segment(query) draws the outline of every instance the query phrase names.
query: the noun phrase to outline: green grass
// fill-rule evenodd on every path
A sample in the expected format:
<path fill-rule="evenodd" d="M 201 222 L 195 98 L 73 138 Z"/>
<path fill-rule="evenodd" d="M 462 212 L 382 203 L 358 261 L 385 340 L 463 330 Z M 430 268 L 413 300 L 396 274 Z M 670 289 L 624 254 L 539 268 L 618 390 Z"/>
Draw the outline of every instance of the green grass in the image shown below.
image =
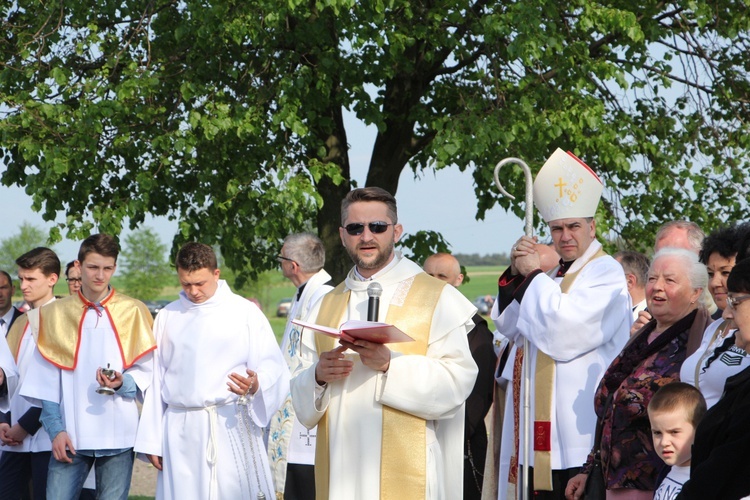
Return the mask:
<path fill-rule="evenodd" d="M 469 278 L 469 282 L 462 285 L 458 288 L 468 299 L 473 301 L 476 297 L 489 294 L 493 296 L 497 296 L 497 282 L 499 277 L 506 268 L 503 266 L 475 266 L 467 268 L 467 274 Z"/>

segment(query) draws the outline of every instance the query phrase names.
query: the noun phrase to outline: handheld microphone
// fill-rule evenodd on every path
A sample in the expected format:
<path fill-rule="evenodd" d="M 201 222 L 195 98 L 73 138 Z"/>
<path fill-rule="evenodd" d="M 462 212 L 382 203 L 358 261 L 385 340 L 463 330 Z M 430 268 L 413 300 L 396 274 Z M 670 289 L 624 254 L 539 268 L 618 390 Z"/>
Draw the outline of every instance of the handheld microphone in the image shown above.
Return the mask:
<path fill-rule="evenodd" d="M 382 287 L 378 282 L 373 282 L 367 287 L 368 301 L 367 321 L 377 322 L 379 315 L 379 305 L 380 297 L 382 293 Z"/>

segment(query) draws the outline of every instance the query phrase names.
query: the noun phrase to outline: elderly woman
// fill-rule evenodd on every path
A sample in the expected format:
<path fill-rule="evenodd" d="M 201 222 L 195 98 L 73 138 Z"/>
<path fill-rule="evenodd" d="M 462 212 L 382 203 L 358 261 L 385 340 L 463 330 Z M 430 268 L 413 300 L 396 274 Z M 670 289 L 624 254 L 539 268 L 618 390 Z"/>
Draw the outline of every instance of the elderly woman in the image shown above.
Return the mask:
<path fill-rule="evenodd" d="M 747 458 L 747 451 L 750 446 L 750 366 L 727 379 L 722 397 L 706 414 L 696 430 L 695 440 L 692 449 L 690 480 L 684 484 L 679 499 L 695 499 L 718 498 L 722 499 L 741 498 L 750 495 L 750 462 Z M 750 258 L 737 263 L 727 280 L 727 309 L 737 327 L 735 345 L 744 351 L 750 350 Z"/>
<path fill-rule="evenodd" d="M 595 446 L 580 474 L 571 480 L 566 491 L 566 497 L 577 499 L 582 497 L 587 474 L 591 471 L 596 450 L 600 453 L 608 500 L 631 499 L 652 500 L 656 478 L 663 464 L 653 449 L 647 407 L 652 395 L 662 386 L 679 379 L 680 367 L 686 356 L 698 347 L 705 329 L 711 320 L 706 310 L 700 306 L 699 298 L 707 283 L 706 269 L 694 253 L 683 249 L 665 248 L 656 253 L 650 267 L 646 289 L 647 303 L 653 319 L 634 335 L 606 371 L 599 385 L 594 401 L 596 413 L 601 421 L 601 439 Z"/>

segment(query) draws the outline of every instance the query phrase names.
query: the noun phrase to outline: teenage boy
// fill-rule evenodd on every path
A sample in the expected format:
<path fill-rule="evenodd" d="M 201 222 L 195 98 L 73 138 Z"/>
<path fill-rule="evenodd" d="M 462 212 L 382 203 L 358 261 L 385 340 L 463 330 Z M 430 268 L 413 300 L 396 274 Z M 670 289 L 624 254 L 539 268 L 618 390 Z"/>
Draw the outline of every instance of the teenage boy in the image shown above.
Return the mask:
<path fill-rule="evenodd" d="M 0 462 L 0 498 L 21 498 L 26 492 L 29 480 L 33 483 L 33 499 L 44 499 L 51 445 L 49 437 L 40 424 L 41 407 L 32 405 L 18 394 L 19 385 L 15 383 L 10 393 L 10 411 L 0 424 L 0 440 L 5 447 Z M 8 345 L 15 361 L 22 384 L 37 347 L 34 338 L 38 328 L 39 308 L 55 299 L 53 291 L 61 270 L 61 264 L 56 254 L 48 248 L 37 247 L 16 259 L 20 289 L 26 302 L 30 305 L 31 309 L 14 323 L 7 336 Z"/>
<path fill-rule="evenodd" d="M 671 469 L 655 491 L 654 500 L 674 500 L 680 492 L 684 483 L 688 480 L 690 475 L 691 449 L 695 435 L 695 430 L 706 412 L 706 402 L 700 391 L 690 384 L 679 382 L 674 382 L 664 386 L 655 393 L 648 406 L 648 411 L 655 450 L 659 456 Z"/>
<path fill-rule="evenodd" d="M 152 355 L 155 345 L 151 329 L 152 317 L 146 306 L 141 302 L 116 292 L 110 285 L 110 280 L 115 271 L 119 245 L 113 237 L 102 233 L 88 237 L 81 245 L 76 266 L 82 273 L 81 292 L 47 304 L 39 313 L 39 330 L 34 361 L 21 388 L 21 395 L 42 402 L 41 422 L 52 439 L 52 457 L 50 461 L 46 493 L 49 500 L 78 498 L 85 479 L 91 468 L 95 467 L 97 479 L 97 499 L 127 499 L 133 464 L 133 448 L 138 423 L 137 392 L 146 390 L 151 379 Z M 106 377 L 101 367 L 112 369 L 113 373 Z M 102 388 L 111 388 L 109 395 Z"/>

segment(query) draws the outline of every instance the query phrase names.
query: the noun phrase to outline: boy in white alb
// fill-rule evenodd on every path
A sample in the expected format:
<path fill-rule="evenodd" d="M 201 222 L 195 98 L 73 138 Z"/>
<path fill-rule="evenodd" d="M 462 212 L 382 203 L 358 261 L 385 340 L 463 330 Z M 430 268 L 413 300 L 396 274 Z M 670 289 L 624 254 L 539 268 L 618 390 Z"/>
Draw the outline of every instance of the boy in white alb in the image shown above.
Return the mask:
<path fill-rule="evenodd" d="M 648 406 L 648 410 L 655 450 L 660 457 L 671 469 L 658 486 L 654 494 L 654 500 L 674 500 L 680 492 L 684 483 L 690 478 L 691 449 L 695 436 L 695 430 L 706 412 L 706 403 L 701 393 L 694 386 L 681 382 L 674 382 L 664 386 L 655 393 Z"/>
<path fill-rule="evenodd" d="M 143 393 L 151 382 L 152 352 L 156 347 L 151 328 L 153 322 L 151 314 L 143 303 L 116 292 L 109 284 L 116 267 L 119 245 L 110 235 L 98 234 L 85 239 L 80 248 L 77 264 L 82 273 L 82 285 L 77 294 L 47 304 L 40 310 L 37 350 L 20 389 L 21 395 L 42 405 L 41 422 L 52 440 L 52 456 L 50 460 L 46 494 L 48 500 L 68 500 L 78 498 L 89 470 L 95 466 L 97 480 L 97 498 L 106 500 L 127 499 L 133 463 L 133 449 L 139 417 L 135 399 L 139 390 Z M 103 367 L 115 371 L 107 377 L 102 371 Z"/>
<path fill-rule="evenodd" d="M 7 421 L 0 423 L 0 437 L 5 451 L 0 459 L 0 498 L 22 498 L 31 478 L 33 486 L 33 498 L 44 500 L 51 445 L 49 437 L 39 422 L 41 407 L 32 405 L 18 393 L 20 384 L 13 384 L 10 393 L 10 412 L 6 415 Z M 7 334 L 7 343 L 16 363 L 22 383 L 36 351 L 35 337 L 38 330 L 39 307 L 55 300 L 53 290 L 61 271 L 61 264 L 56 254 L 48 248 L 38 247 L 17 258 L 19 283 L 24 299 L 32 308 L 15 322 Z"/>
<path fill-rule="evenodd" d="M 268 321 L 255 304 L 234 293 L 220 276 L 215 253 L 211 247 L 201 243 L 192 242 L 184 245 L 177 254 L 175 263 L 182 291 L 178 300 L 161 309 L 153 325 L 158 347 L 154 362 L 153 380 L 146 394 L 135 448 L 137 452 L 145 454 L 159 472 L 156 491 L 156 500 L 188 499 L 219 500 L 274 498 L 273 484 L 261 430 L 266 427 L 288 394 L 290 374 Z"/>

